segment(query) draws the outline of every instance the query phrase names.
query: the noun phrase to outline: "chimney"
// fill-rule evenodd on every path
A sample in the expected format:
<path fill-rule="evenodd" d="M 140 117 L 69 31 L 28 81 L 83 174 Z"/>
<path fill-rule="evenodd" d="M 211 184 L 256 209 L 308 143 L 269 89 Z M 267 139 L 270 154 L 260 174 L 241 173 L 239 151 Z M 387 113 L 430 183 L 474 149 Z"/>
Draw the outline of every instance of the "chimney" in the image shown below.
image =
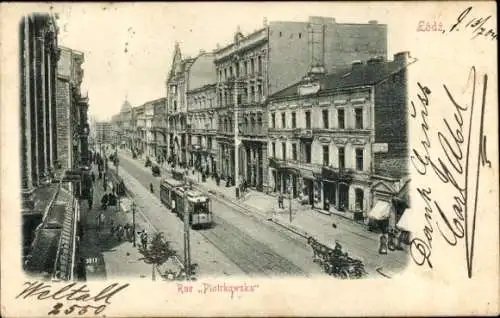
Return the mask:
<path fill-rule="evenodd" d="M 394 54 L 394 62 L 398 64 L 400 66 L 406 66 L 408 63 L 410 56 L 410 52 L 408 51 L 404 51 Z"/>
<path fill-rule="evenodd" d="M 324 74 L 326 71 L 324 65 L 324 38 L 325 26 L 324 21 L 322 17 L 309 17 L 309 22 L 308 30 L 309 34 L 308 41 L 310 61 L 310 67 L 309 74 Z"/>

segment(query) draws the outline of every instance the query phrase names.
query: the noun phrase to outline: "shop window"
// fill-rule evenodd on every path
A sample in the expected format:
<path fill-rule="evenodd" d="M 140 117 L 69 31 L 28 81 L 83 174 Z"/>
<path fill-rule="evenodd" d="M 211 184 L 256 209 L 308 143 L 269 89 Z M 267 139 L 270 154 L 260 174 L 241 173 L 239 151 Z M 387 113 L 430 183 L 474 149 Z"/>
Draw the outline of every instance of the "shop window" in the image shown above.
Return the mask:
<path fill-rule="evenodd" d="M 358 171 L 362 171 L 363 169 L 363 156 L 364 158 L 363 153 L 363 149 L 359 148 L 357 149 L 356 150 L 356 168 Z"/>
<path fill-rule="evenodd" d="M 364 193 L 363 189 L 357 188 L 355 190 L 355 210 L 358 211 L 363 211 L 364 209 Z"/>

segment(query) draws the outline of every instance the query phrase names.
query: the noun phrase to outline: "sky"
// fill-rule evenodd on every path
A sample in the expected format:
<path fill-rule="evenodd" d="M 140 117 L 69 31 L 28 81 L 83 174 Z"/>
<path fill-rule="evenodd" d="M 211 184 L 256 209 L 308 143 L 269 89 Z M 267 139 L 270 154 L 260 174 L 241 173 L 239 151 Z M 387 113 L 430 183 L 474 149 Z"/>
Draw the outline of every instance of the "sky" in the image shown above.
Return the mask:
<path fill-rule="evenodd" d="M 218 42 L 222 46 L 229 44 L 238 26 L 245 35 L 261 27 L 265 18 L 269 21 L 307 21 L 310 15 L 334 17 L 338 23 L 367 23 L 370 19 L 388 24 L 388 53 L 390 58 L 393 53 L 405 50 L 404 36 L 396 25 L 403 23 L 394 13 L 397 7 L 390 8 L 385 4 L 366 6 L 366 3 L 358 5 L 343 3 L 245 3 L 132 3 L 110 4 L 103 3 L 89 4 L 52 4 L 51 11 L 59 16 L 57 21 L 60 31 L 58 38 L 59 44 L 83 52 L 85 56 L 83 90 L 89 92 L 89 114 L 100 120 L 104 120 L 119 112 L 126 97 L 133 106 L 165 96 L 165 80 L 171 64 L 174 45 L 176 41 L 180 42 L 182 55 L 195 57 L 201 49 L 208 51 L 214 50 Z"/>

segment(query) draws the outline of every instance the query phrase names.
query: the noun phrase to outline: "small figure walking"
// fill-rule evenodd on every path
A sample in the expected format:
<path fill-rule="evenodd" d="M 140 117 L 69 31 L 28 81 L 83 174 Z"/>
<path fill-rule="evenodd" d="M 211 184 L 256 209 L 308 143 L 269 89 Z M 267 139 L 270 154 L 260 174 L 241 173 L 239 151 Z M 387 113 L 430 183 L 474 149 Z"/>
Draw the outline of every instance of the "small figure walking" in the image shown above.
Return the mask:
<path fill-rule="evenodd" d="M 141 235 L 141 242 L 143 249 L 146 249 L 147 247 L 148 236 L 146 231 L 144 229 Z"/>
<path fill-rule="evenodd" d="M 283 195 L 281 192 L 278 197 L 278 207 L 280 208 L 284 208 L 283 202 L 283 200 L 284 202 Z"/>
<path fill-rule="evenodd" d="M 153 193 L 154 193 L 154 190 L 153 185 L 154 184 L 150 183 L 150 192 Z"/>
<path fill-rule="evenodd" d="M 89 210 L 91 210 L 93 205 L 93 193 L 91 192 L 88 198 L 88 206 Z"/>
<path fill-rule="evenodd" d="M 387 238 L 385 234 L 386 233 L 382 233 L 379 239 L 379 254 L 387 254 Z"/>

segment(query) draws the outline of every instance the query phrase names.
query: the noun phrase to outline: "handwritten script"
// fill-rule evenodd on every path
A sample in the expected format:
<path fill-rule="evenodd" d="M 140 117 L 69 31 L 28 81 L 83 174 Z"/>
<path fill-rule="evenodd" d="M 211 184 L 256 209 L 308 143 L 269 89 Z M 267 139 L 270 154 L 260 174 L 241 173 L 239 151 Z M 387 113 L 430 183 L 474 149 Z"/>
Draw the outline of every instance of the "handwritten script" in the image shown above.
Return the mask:
<path fill-rule="evenodd" d="M 18 299 L 22 299 L 53 300 L 57 302 L 47 314 L 50 315 L 57 315 L 62 313 L 68 315 L 74 312 L 81 316 L 86 313 L 92 309 L 95 316 L 101 313 L 106 309 L 106 306 L 111 304 L 111 298 L 129 286 L 129 284 L 120 285 L 116 283 L 107 286 L 96 294 L 92 293 L 85 284 L 73 283 L 69 283 L 62 287 L 50 285 L 44 282 L 36 281 L 24 283 L 25 289 L 15 297 Z M 68 304 L 68 302 L 79 302 L 75 304 Z"/>
<path fill-rule="evenodd" d="M 482 82 L 481 102 L 478 109 L 476 102 L 476 91 L 479 84 L 474 66 L 469 71 L 465 89 L 471 93 L 467 100 L 458 100 L 453 92 L 444 83 L 442 88 L 449 103 L 449 117 L 441 118 L 446 130 L 437 132 L 438 145 L 435 145 L 430 137 L 431 129 L 429 119 L 429 110 L 434 90 L 418 82 L 418 102 L 411 102 L 411 117 L 421 127 L 419 144 L 411 150 L 410 160 L 415 170 L 421 175 L 433 174 L 444 184 L 450 187 L 454 194 L 452 203 L 442 202 L 433 190 L 432 186 L 418 187 L 417 191 L 425 206 L 424 213 L 425 220 L 422 232 L 417 234 L 411 242 L 410 251 L 413 261 L 418 265 L 433 268 L 432 259 L 432 248 L 433 236 L 436 229 L 447 244 L 451 246 L 456 246 L 460 240 L 465 239 L 465 256 L 468 278 L 472 277 L 475 237 L 476 218 L 480 172 L 483 166 L 491 167 L 491 163 L 488 159 L 486 149 L 486 137 L 483 131 L 484 115 L 488 76 L 484 74 Z M 445 156 L 442 157 L 431 154 L 432 147 L 440 149 Z"/>

